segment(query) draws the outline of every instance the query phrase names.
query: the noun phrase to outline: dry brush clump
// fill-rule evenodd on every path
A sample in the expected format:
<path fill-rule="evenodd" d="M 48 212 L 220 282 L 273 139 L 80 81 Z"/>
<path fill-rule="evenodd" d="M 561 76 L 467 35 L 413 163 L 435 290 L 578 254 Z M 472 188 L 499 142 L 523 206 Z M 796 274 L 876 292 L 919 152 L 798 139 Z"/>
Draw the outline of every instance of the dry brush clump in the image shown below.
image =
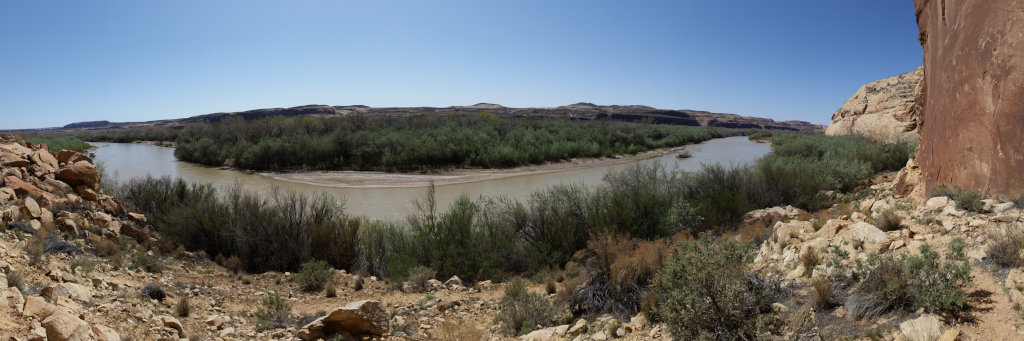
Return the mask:
<path fill-rule="evenodd" d="M 548 299 L 537 293 L 529 291 L 526 285 L 527 281 L 517 277 L 506 284 L 504 294 L 499 304 L 500 312 L 495 318 L 495 323 L 500 325 L 503 332 L 509 335 L 518 335 L 528 333 L 538 326 L 545 327 L 567 322 L 569 317 L 552 304 Z"/>
<path fill-rule="evenodd" d="M 989 234 L 987 253 L 990 258 L 991 262 L 1003 268 L 1012 268 L 1024 266 L 1024 234 L 1024 230 L 1014 227 L 1009 227 L 1001 232 L 993 232 Z"/>
<path fill-rule="evenodd" d="M 608 313 L 622 319 L 627 319 L 640 311 L 644 293 L 651 290 L 655 276 L 662 267 L 670 251 L 667 240 L 647 241 L 635 240 L 623 235 L 607 233 L 592 236 L 586 249 L 576 255 L 583 273 L 566 280 L 564 286 L 566 293 L 561 298 L 567 302 L 574 316 Z"/>
<path fill-rule="evenodd" d="M 897 214 L 896 210 L 890 208 L 882 211 L 878 213 L 874 220 L 874 225 L 883 231 L 892 231 L 902 229 L 903 227 L 902 217 Z"/>

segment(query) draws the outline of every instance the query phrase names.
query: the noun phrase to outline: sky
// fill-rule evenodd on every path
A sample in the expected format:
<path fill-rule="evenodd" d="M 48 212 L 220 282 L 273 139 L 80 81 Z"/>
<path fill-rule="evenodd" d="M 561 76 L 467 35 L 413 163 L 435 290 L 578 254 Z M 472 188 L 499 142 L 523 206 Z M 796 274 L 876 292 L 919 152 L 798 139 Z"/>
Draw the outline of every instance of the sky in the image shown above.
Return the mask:
<path fill-rule="evenodd" d="M 0 1 L 0 129 L 42 128 L 95 120 L 125 122 L 177 118 L 212 113 L 309 104 L 391 106 L 445 106 L 493 103 L 511 107 L 552 107 L 586 101 L 601 105 L 644 105 L 667 109 L 692 109 L 827 124 L 833 114 L 862 84 L 909 71 L 922 64 L 912 0 L 821 1 L 817 0 L 531 1 L 446 1 L 182 0 L 170 1 L 132 0 L 128 1 Z"/>

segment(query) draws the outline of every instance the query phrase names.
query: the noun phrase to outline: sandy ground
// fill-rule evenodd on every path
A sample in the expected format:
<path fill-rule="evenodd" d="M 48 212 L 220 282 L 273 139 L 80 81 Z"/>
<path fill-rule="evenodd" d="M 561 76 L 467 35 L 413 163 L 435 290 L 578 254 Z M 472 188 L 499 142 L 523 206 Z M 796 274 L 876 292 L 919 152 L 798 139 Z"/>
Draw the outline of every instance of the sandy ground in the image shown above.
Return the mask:
<path fill-rule="evenodd" d="M 434 173 L 420 174 L 357 171 L 271 172 L 258 173 L 261 175 L 278 180 L 328 187 L 351 188 L 388 188 L 421 187 L 429 186 L 432 182 L 436 185 L 447 185 L 501 179 L 520 176 L 608 166 L 634 162 L 663 156 L 667 154 L 677 153 L 686 147 L 674 147 L 654 150 L 633 155 L 599 158 L 581 158 L 565 161 L 503 169 L 453 169 Z"/>

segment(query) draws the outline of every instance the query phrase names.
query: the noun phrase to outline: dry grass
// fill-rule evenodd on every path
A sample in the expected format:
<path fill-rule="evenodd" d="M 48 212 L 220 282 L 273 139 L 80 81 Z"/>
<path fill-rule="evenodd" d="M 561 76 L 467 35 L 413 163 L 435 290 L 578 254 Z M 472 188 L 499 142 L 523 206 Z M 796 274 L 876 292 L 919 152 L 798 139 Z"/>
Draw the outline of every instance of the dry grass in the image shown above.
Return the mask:
<path fill-rule="evenodd" d="M 226 257 L 219 253 L 215 258 L 215 262 L 226 269 L 236 274 L 242 272 L 242 263 L 239 257 L 233 254 L 231 257 Z"/>
<path fill-rule="evenodd" d="M 821 259 L 819 251 L 813 247 L 809 247 L 800 257 L 801 262 L 804 266 L 806 271 L 805 273 L 809 276 L 814 268 L 819 264 Z"/>
<path fill-rule="evenodd" d="M 835 304 L 835 289 L 831 279 L 825 276 L 819 277 L 811 281 L 812 288 L 811 305 L 817 309 L 827 308 Z"/>
<path fill-rule="evenodd" d="M 898 230 L 903 228 L 902 218 L 897 214 L 895 210 L 891 209 L 887 209 L 880 212 L 874 220 L 874 224 L 880 229 L 884 231 L 891 231 Z"/>
<path fill-rule="evenodd" d="M 772 234 L 772 230 L 762 219 L 754 222 L 746 224 L 742 224 L 738 229 L 737 240 L 743 243 L 751 242 L 755 245 L 759 245 L 770 238 Z"/>
<path fill-rule="evenodd" d="M 188 317 L 191 312 L 191 308 L 189 303 L 188 294 L 183 293 L 175 306 L 175 314 L 179 317 Z"/>
<path fill-rule="evenodd" d="M 1024 259 L 1021 254 L 1024 249 L 1024 230 L 1016 228 L 1009 228 L 1004 232 L 996 232 L 990 233 L 988 238 L 989 242 L 987 252 L 992 262 L 997 265 L 1004 268 L 1011 268 L 1024 266 Z"/>
<path fill-rule="evenodd" d="M 554 294 L 557 292 L 557 288 L 555 280 L 551 277 L 549 276 L 547 280 L 545 285 L 546 293 L 549 295 Z"/>

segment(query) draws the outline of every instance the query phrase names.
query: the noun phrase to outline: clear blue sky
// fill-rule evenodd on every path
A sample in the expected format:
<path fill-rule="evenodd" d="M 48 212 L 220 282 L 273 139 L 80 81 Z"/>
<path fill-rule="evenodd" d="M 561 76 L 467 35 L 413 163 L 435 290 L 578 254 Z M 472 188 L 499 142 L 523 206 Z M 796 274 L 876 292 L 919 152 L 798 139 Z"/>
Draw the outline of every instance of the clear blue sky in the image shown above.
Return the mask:
<path fill-rule="evenodd" d="M 184 117 L 208 113 L 311 104 L 390 106 L 452 106 L 485 102 L 517 107 L 550 107 L 584 101 L 599 104 L 639 104 L 671 109 L 691 109 L 827 123 L 832 113 L 864 83 L 912 70 L 923 62 L 911 0 L 659 1 L 308 1 L 304 0 L 180 1 L 3 1 L 0 11 L 0 129 L 49 127 L 90 120 L 137 121 Z"/>

